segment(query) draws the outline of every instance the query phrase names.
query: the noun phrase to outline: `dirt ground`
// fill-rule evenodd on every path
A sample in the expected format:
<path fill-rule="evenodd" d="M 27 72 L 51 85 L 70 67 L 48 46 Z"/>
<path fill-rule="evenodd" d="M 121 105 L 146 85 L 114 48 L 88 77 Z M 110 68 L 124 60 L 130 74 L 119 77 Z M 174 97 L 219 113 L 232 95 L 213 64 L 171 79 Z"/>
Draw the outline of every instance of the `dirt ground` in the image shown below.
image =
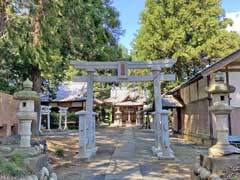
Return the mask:
<path fill-rule="evenodd" d="M 59 180 L 88 180 L 123 179 L 170 180 L 185 180 L 190 179 L 190 171 L 192 166 L 197 160 L 200 153 L 207 153 L 207 147 L 199 146 L 191 143 L 191 142 L 175 138 L 171 138 L 172 148 L 175 152 L 176 158 L 175 160 L 167 161 L 159 160 L 151 154 L 151 148 L 154 143 L 153 138 L 153 134 L 151 131 L 134 128 L 130 129 L 133 132 L 131 136 L 125 136 L 125 140 L 129 138 L 128 144 L 124 143 L 122 139 L 124 132 L 127 130 L 123 128 L 103 127 L 97 128 L 96 137 L 96 144 L 98 148 L 97 154 L 88 161 L 80 161 L 73 158 L 77 153 L 78 149 L 78 132 L 71 132 L 64 134 L 46 136 L 51 160 L 54 166 L 54 171 L 58 174 Z M 114 153 L 125 146 L 131 148 L 128 150 L 134 152 L 127 156 L 122 156 L 120 155 L 118 160 L 114 159 Z M 55 151 L 58 147 L 64 150 L 64 158 L 59 158 L 55 155 Z M 130 175 L 137 173 L 139 176 Z M 130 163 L 132 167 L 126 167 Z M 113 166 L 119 168 L 117 169 L 111 168 Z"/>

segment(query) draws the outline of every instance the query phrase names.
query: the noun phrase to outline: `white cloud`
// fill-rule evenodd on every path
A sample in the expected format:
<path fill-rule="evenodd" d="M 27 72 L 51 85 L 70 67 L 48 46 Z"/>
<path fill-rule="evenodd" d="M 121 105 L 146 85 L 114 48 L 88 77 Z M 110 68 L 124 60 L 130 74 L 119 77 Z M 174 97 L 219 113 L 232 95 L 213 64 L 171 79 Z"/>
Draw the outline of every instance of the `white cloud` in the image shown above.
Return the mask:
<path fill-rule="evenodd" d="M 228 26 L 227 29 L 229 31 L 238 31 L 236 32 L 240 33 L 240 12 L 229 12 L 231 13 L 226 13 L 226 17 L 231 19 L 233 20 L 233 24 L 232 26 Z"/>

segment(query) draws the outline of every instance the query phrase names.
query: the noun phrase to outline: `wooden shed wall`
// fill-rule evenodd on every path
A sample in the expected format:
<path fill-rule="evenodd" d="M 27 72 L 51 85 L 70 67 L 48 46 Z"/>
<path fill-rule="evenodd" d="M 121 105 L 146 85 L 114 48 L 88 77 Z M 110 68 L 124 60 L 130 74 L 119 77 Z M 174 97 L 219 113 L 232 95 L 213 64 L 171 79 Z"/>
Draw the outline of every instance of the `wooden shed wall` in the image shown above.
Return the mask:
<path fill-rule="evenodd" d="M 207 76 L 206 78 L 202 78 L 180 89 L 178 94 L 179 94 L 184 103 L 184 107 L 182 108 L 181 109 L 181 130 L 179 130 L 179 124 L 177 110 L 173 110 L 173 127 L 174 131 L 187 135 L 190 135 L 202 138 L 209 138 L 210 136 L 210 122 L 208 93 L 205 90 L 206 86 L 207 88 L 208 83 Z"/>
<path fill-rule="evenodd" d="M 0 137 L 3 137 L 18 133 L 18 121 L 16 117 L 16 113 L 18 110 L 18 105 L 19 105 L 18 101 L 14 100 L 12 96 L 4 93 L 0 93 Z"/>
<path fill-rule="evenodd" d="M 182 124 L 183 129 L 182 130 L 183 134 L 192 135 L 207 138 L 210 136 L 210 132 L 209 125 L 210 124 L 208 114 L 209 109 L 208 108 L 208 100 L 206 99 L 204 100 L 196 101 L 192 103 L 187 104 L 183 110 L 182 111 L 182 115 L 183 121 L 182 119 L 183 126 Z"/>

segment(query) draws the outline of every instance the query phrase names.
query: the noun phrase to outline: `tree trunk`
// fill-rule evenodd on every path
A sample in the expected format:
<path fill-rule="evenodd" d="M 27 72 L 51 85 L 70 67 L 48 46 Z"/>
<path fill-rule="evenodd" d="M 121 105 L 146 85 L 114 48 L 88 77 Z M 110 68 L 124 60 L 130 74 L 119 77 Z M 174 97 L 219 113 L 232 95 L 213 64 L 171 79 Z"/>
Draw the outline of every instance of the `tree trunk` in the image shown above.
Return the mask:
<path fill-rule="evenodd" d="M 31 79 L 33 83 L 33 90 L 40 94 L 41 90 L 41 73 L 38 67 L 33 67 L 31 73 Z M 37 112 L 37 120 L 33 121 L 32 126 L 32 131 L 33 135 L 39 135 L 38 126 L 39 121 L 40 117 L 40 113 L 41 103 L 40 99 L 37 101 L 35 101 L 35 112 Z"/>
<path fill-rule="evenodd" d="M 6 6 L 6 0 L 0 0 L 0 38 L 1 36 L 5 26 L 6 20 L 6 12 L 5 14 Z"/>
<path fill-rule="evenodd" d="M 34 64 L 31 71 L 31 79 L 33 83 L 33 90 L 40 94 L 41 90 L 41 72 L 38 66 L 34 66 Z M 40 28 L 39 17 L 40 15 L 41 17 L 41 12 L 38 12 L 33 19 L 32 26 L 33 24 L 33 30 L 32 32 L 33 40 L 32 42 L 35 47 L 39 45 Z M 40 133 L 38 129 L 40 117 L 41 104 L 41 100 L 40 99 L 37 101 L 35 101 L 35 112 L 37 112 L 37 120 L 32 123 L 32 131 L 33 135 L 39 135 Z M 43 7 L 43 2 L 42 0 L 38 0 L 37 3 L 39 6 Z"/>

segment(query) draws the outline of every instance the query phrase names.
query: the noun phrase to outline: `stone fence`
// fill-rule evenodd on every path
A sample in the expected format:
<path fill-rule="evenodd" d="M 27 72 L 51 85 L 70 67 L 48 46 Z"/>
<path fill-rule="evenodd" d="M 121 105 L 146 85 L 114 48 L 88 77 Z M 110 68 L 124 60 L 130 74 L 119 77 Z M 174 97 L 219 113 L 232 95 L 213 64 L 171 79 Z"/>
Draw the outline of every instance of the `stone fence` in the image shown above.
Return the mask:
<path fill-rule="evenodd" d="M 14 100 L 12 95 L 7 94 L 3 93 L 0 92 L 0 138 L 3 137 L 13 135 L 18 133 L 18 121 L 16 117 L 16 113 L 18 110 L 18 101 Z"/>

